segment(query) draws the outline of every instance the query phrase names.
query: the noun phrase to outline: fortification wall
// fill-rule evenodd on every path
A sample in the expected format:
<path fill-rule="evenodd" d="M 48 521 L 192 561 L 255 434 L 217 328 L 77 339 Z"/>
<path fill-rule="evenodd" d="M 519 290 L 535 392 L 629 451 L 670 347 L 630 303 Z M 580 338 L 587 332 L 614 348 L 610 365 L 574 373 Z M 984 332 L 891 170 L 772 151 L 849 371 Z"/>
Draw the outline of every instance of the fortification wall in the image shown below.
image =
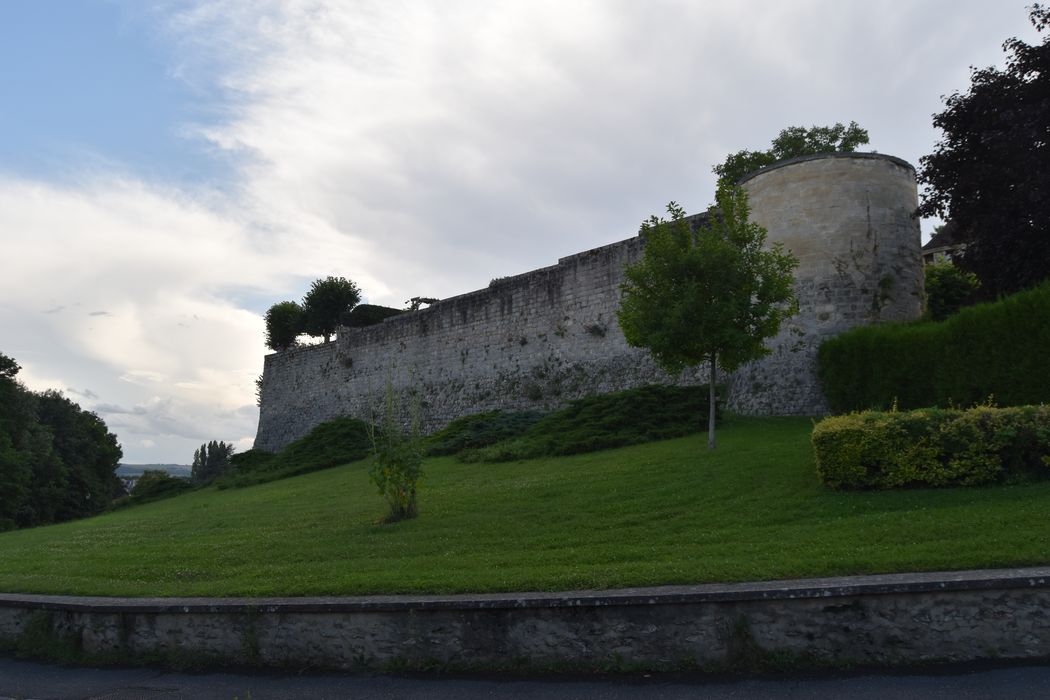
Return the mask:
<path fill-rule="evenodd" d="M 904 160 L 879 154 L 828 154 L 788 160 L 760 170 L 743 181 L 752 208 L 751 220 L 767 228 L 769 245 L 778 242 L 800 259 L 794 282 L 801 309 L 769 344 L 772 354 L 737 371 L 731 378 L 728 404 L 732 410 L 747 414 L 769 415 L 799 413 L 817 415 L 829 410 L 816 377 L 816 354 L 821 342 L 859 324 L 918 319 L 922 312 L 924 283 L 919 222 L 914 215 L 918 205 L 914 168 Z"/>
<path fill-rule="evenodd" d="M 487 288 L 441 301 L 427 309 L 397 316 L 367 328 L 340 328 L 335 342 L 272 354 L 265 359 L 257 448 L 275 451 L 321 422 L 344 414 L 366 418 L 381 398 L 388 378 L 397 390 L 421 390 L 421 416 L 425 429 L 435 429 L 464 414 L 493 409 L 550 409 L 574 398 L 655 383 L 700 384 L 708 374 L 703 365 L 671 377 L 656 366 L 646 351 L 628 347 L 615 318 L 624 266 L 640 257 L 643 242 L 637 237 L 563 258 L 555 265 L 494 282 Z M 821 340 L 857 324 L 917 317 L 921 310 L 922 271 L 918 222 L 910 217 L 917 204 L 914 170 L 905 162 L 884 155 L 803 158 L 768 168 L 743 183 L 751 194 L 752 218 L 768 228 L 770 243 L 780 241 L 801 259 L 796 281 L 801 311 L 771 343 L 772 355 L 737 371 L 730 379 L 729 405 L 736 411 L 758 414 L 818 414 L 827 410 L 816 376 L 815 352 Z"/>

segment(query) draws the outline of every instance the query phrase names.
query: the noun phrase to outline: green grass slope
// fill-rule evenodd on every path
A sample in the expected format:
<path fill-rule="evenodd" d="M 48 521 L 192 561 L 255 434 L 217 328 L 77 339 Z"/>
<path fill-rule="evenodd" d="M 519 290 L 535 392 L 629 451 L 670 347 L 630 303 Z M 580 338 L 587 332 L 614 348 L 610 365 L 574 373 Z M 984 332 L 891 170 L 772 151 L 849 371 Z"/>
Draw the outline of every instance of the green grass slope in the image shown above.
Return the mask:
<path fill-rule="evenodd" d="M 143 596 L 360 594 L 382 592 L 444 592 L 576 589 L 1036 564 L 1050 560 L 1050 483 L 980 488 L 838 494 L 820 487 L 815 477 L 808 419 L 730 419 L 720 431 L 720 449 L 708 452 L 704 434 L 583 455 L 498 464 L 461 464 L 448 457 L 427 460 L 418 520 L 377 526 L 386 509 L 367 478 L 365 461 L 240 490 L 207 489 L 77 522 L 0 534 L 0 587 L 1 591 Z"/>

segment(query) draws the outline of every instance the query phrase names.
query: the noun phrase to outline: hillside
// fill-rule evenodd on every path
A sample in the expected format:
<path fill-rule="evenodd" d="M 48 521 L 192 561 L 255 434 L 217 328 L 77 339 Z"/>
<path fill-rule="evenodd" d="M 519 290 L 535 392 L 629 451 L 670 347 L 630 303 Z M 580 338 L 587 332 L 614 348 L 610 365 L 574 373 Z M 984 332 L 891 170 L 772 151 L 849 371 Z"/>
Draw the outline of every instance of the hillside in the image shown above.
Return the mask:
<path fill-rule="evenodd" d="M 590 454 L 496 464 L 463 464 L 446 457 L 427 460 L 418 520 L 377 526 L 385 506 L 368 481 L 363 462 L 243 489 L 209 489 L 72 523 L 0 534 L 0 591 L 148 596 L 361 594 L 380 592 L 440 592 L 596 588 L 915 570 L 957 569 L 1047 563 L 1050 546 L 1050 483 L 982 488 L 841 494 L 823 489 L 816 481 L 809 441 L 810 419 L 728 418 L 719 435 L 720 449 L 708 453 L 704 434 Z"/>

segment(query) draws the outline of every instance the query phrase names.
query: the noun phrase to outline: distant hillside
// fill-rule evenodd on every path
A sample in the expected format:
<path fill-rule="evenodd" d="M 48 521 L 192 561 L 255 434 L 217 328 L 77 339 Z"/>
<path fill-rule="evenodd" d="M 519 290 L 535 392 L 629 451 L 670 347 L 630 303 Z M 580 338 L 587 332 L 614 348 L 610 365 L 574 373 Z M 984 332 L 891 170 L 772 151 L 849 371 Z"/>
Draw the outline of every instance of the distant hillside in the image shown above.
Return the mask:
<path fill-rule="evenodd" d="M 137 477 L 147 470 L 157 470 L 164 471 L 173 476 L 190 478 L 191 474 L 191 465 L 167 464 L 119 464 L 116 473 L 120 477 Z"/>

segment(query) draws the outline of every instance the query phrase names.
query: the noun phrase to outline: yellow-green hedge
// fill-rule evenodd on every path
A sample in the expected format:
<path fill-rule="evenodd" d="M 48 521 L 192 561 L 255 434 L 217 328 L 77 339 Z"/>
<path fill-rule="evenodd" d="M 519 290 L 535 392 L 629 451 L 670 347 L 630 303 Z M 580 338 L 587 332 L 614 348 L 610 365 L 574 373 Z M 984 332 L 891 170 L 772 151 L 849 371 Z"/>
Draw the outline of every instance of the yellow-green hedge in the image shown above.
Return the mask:
<path fill-rule="evenodd" d="M 1050 476 L 1050 405 L 1002 408 L 982 406 L 967 410 L 922 409 L 904 412 L 861 412 L 827 418 L 817 423 L 812 434 L 819 479 L 833 489 L 884 489 L 911 486 L 944 486 L 984 484 L 1007 480 L 1025 480 Z"/>

